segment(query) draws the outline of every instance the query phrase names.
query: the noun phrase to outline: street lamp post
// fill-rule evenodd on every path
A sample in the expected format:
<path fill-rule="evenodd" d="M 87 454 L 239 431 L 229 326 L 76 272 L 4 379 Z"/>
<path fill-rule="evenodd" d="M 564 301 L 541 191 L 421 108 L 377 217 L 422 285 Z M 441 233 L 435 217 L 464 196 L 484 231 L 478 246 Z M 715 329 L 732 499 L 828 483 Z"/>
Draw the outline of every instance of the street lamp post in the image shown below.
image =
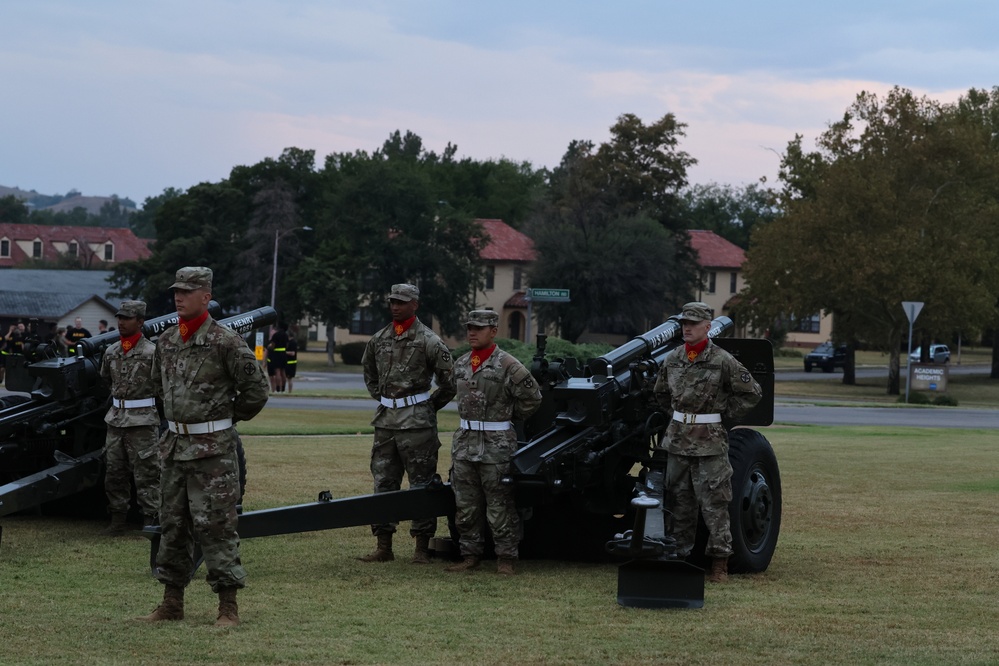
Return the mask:
<path fill-rule="evenodd" d="M 276 230 L 275 235 L 273 255 L 273 265 L 272 276 L 271 297 L 270 304 L 272 308 L 275 307 L 276 299 L 276 288 L 277 280 L 278 258 L 279 240 L 286 235 L 298 230 L 312 231 L 312 227 L 307 226 L 291 228 L 284 231 Z"/>

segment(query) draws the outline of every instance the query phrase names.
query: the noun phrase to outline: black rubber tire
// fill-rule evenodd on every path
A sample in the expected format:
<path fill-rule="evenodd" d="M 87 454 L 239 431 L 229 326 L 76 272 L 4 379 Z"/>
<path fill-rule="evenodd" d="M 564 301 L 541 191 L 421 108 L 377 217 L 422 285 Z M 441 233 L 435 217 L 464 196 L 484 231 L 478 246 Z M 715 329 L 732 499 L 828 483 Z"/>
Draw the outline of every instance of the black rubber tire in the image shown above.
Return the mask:
<path fill-rule="evenodd" d="M 804 371 L 809 374 L 812 370 L 812 366 L 811 364 L 806 362 L 804 365 Z"/>
<path fill-rule="evenodd" d="M 834 366 L 831 362 L 830 364 L 822 366 L 822 371 L 825 373 L 832 373 L 834 370 Z"/>
<path fill-rule="evenodd" d="M 733 542 L 733 553 L 729 562 L 729 570 L 733 573 L 754 573 L 764 571 L 768 568 L 774 553 L 779 535 L 782 511 L 782 495 L 780 474 L 776 457 L 768 440 L 758 431 L 745 428 L 736 428 L 729 432 L 729 456 L 733 469 L 732 483 L 733 497 L 730 506 L 731 527 Z"/>

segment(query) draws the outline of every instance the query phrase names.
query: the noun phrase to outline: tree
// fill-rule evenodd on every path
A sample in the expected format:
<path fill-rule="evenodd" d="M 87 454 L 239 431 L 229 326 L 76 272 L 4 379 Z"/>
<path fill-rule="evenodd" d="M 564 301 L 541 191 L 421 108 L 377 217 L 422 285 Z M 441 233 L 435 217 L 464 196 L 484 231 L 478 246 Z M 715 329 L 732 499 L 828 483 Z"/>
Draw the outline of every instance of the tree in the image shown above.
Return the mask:
<path fill-rule="evenodd" d="M 22 224 L 29 222 L 29 210 L 23 201 L 13 195 L 9 195 L 4 197 L 0 198 L 0 223 L 9 223 Z"/>
<path fill-rule="evenodd" d="M 873 94 L 861 93 L 843 116 L 819 137 L 816 152 L 803 151 L 800 136 L 791 142 L 782 162 L 781 217 L 754 230 L 747 263 L 748 301 L 758 328 L 765 328 L 777 318 L 823 310 L 834 314 L 837 341 L 861 341 L 889 353 L 888 394 L 899 394 L 899 354 L 907 324 L 900 302 L 913 300 L 926 302 L 919 324 L 928 335 L 941 338 L 953 334 L 955 321 L 968 328 L 979 327 L 995 314 L 997 235 L 988 229 L 995 218 L 995 164 L 987 149 L 989 140 L 981 123 L 968 122 L 951 106 L 916 97 L 910 92 L 896 87 L 883 101 Z"/>
<path fill-rule="evenodd" d="M 585 330 L 610 326 L 632 334 L 660 321 L 665 310 L 673 309 L 689 298 L 698 272 L 686 233 L 678 214 L 678 193 L 686 184 L 686 169 L 696 161 L 677 148 L 685 126 L 669 114 L 647 127 L 635 115 L 625 114 L 612 126 L 610 141 L 597 147 L 587 141 L 573 141 L 569 146 L 559 166 L 550 175 L 549 188 L 528 228 L 539 255 L 528 276 L 532 285 L 570 288 L 573 300 L 571 306 L 553 305 L 537 307 L 540 323 L 559 322 L 562 336 L 575 342 Z"/>
<path fill-rule="evenodd" d="M 685 228 L 711 231 L 744 249 L 748 249 L 750 236 L 755 227 L 773 220 L 778 212 L 775 206 L 775 194 L 768 189 L 755 183 L 740 188 L 712 183 L 705 185 L 694 185 L 682 191 L 679 202 L 680 216 Z"/>

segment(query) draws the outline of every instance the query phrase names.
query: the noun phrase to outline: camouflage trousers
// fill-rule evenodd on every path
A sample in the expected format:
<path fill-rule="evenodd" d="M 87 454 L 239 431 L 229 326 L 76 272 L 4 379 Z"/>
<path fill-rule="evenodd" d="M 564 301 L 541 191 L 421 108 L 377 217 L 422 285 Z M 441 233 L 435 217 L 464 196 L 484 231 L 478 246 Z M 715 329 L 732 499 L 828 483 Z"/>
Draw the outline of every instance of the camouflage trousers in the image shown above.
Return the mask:
<path fill-rule="evenodd" d="M 664 508 L 672 512 L 672 534 L 677 542 L 678 553 L 683 556 L 689 555 L 694 546 L 699 510 L 710 533 L 704 553 L 710 557 L 726 557 L 732 554 L 732 541 L 730 525 L 729 504 L 732 498 L 731 479 L 733 471 L 727 454 L 710 456 L 688 456 L 669 453 L 665 483 Z M 669 531 L 669 519 L 667 515 L 667 531 Z"/>
<path fill-rule="evenodd" d="M 138 504 L 144 516 L 158 516 L 160 505 L 160 473 L 161 465 L 158 453 L 158 430 L 157 425 L 125 427 L 108 426 L 104 449 L 106 467 L 105 478 L 105 490 L 111 513 L 128 513 L 131 497 L 131 485 L 134 478 Z"/>
<path fill-rule="evenodd" d="M 485 544 L 487 523 L 492 533 L 496 555 L 501 558 L 517 558 L 520 538 L 520 525 L 512 486 L 501 482 L 502 477 L 510 472 L 510 462 L 495 464 L 453 460 L 450 479 L 455 496 L 456 508 L 456 527 L 459 534 L 460 551 L 462 555 L 483 555 Z"/>
<path fill-rule="evenodd" d="M 370 468 L 374 481 L 374 493 L 380 493 L 400 490 L 404 473 L 408 478 L 410 488 L 428 484 L 437 471 L 438 451 L 441 445 L 436 428 L 425 428 L 405 430 L 375 428 Z M 424 535 L 432 538 L 436 530 L 436 518 L 412 521 L 410 536 Z M 398 523 L 372 524 L 372 532 L 375 536 L 394 533 Z"/>
<path fill-rule="evenodd" d="M 194 566 L 195 543 L 200 544 L 207 571 L 206 580 L 216 593 L 222 588 L 242 588 L 247 574 L 241 564 L 237 528 L 237 507 L 240 497 L 238 460 L 234 450 L 223 455 L 188 461 L 165 460 L 161 478 L 161 539 L 157 557 L 156 578 L 163 583 L 183 587 L 190 581 Z"/>

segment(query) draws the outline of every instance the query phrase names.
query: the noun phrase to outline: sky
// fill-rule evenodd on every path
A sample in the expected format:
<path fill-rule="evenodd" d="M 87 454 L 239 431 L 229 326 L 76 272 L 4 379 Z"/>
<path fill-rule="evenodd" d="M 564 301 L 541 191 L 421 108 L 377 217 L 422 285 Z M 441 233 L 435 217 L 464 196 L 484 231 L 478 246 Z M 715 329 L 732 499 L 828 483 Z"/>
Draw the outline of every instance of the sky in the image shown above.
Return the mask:
<path fill-rule="evenodd" d="M 520 0 L 486 3 L 473 0 L 182 0 L 155 2 L 96 0 L 0 0 L 3 34 L 0 51 L 0 185 L 60 195 L 74 188 L 87 195 L 128 197 L 139 203 L 171 186 L 181 189 L 226 178 L 234 166 L 254 164 L 291 146 L 316 151 L 318 165 L 330 153 L 377 150 L 393 131 L 413 131 L 434 152 L 454 143 L 459 158 L 525 160 L 537 168 L 556 166 L 572 140 L 606 141 L 618 116 L 630 112 L 649 124 L 671 112 L 687 126 L 679 147 L 698 161 L 688 172 L 690 183 L 744 185 L 764 179 L 775 183 L 781 155 L 797 133 L 809 144 L 864 91 L 882 95 L 896 85 L 943 102 L 955 102 L 967 89 L 999 86 L 999 4 L 993 0 L 808 2 L 804 1 Z"/>

